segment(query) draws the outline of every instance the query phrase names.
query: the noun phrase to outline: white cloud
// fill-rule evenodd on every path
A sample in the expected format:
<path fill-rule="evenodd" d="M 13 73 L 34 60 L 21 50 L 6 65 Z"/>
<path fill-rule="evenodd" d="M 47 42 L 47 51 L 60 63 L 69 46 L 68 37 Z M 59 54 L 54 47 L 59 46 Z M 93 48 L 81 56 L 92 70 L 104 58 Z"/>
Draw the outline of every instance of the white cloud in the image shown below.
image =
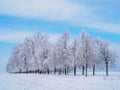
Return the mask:
<path fill-rule="evenodd" d="M 9 42 L 9 43 L 20 43 L 25 40 L 25 38 L 31 36 L 35 34 L 35 32 L 17 31 L 17 32 L 16 31 L 8 32 L 7 33 L 6 32 L 0 33 L 0 41 L 2 41 L 2 42 Z M 60 37 L 61 37 L 62 33 L 59 34 L 56 34 L 56 33 L 42 33 L 43 35 L 48 35 L 49 36 L 49 40 L 51 43 L 56 43 Z M 76 35 L 71 35 L 71 37 L 70 37 L 70 44 L 73 41 L 73 39 L 77 37 Z M 39 31 L 36 31 L 36 32 L 39 32 Z M 41 33 L 41 32 L 40 33 Z"/>
<path fill-rule="evenodd" d="M 5 33 L 7 32 L 0 33 L 0 41 L 4 42 L 15 43 L 19 43 L 25 40 L 25 38 L 31 36 L 35 34 L 36 33 L 30 32 L 19 31 L 15 32 L 17 31 L 11 31 L 13 32 L 9 32 Z M 57 42 L 58 39 L 60 38 L 61 34 L 47 34 L 49 37 L 50 42 L 54 43 Z M 45 33 L 44 34 L 45 36 Z"/>
<path fill-rule="evenodd" d="M 92 25 L 92 23 L 87 26 L 97 29 L 100 29 L 101 31 L 113 33 L 118 34 L 120 34 L 120 24 L 118 24 L 106 23 L 102 22 L 104 23 L 93 23 Z"/>
<path fill-rule="evenodd" d="M 32 33 L 28 32 L 10 32 L 8 33 L 1 33 L 0 36 L 0 41 L 6 42 L 10 42 L 14 43 L 23 41 L 25 38 L 26 37 L 32 35 Z"/>
<path fill-rule="evenodd" d="M 77 12 L 81 9 L 85 9 L 85 7 L 84 6 L 80 6 L 80 8 L 75 4 L 72 3 L 67 0 L 1 0 L 0 3 L 0 12 L 5 14 L 9 14 L 22 17 L 33 17 L 42 19 L 51 20 L 65 20 L 69 19 L 68 20 L 73 16 L 74 16 L 75 13 L 79 13 Z M 83 10 L 81 10 L 81 14 L 84 13 Z"/>
<path fill-rule="evenodd" d="M 102 19 L 100 19 L 96 18 L 96 14 L 95 16 L 91 9 L 91 8 L 87 6 L 80 3 L 78 4 L 69 0 L 0 0 L 0 13 L 3 14 L 7 14 L 19 17 L 32 18 L 47 20 L 56 21 L 65 21 L 67 23 L 74 24 L 76 25 L 95 28 L 104 31 L 114 33 L 120 33 L 119 28 L 120 30 L 120 24 L 116 24 L 108 22 L 106 22 L 98 21 Z"/>

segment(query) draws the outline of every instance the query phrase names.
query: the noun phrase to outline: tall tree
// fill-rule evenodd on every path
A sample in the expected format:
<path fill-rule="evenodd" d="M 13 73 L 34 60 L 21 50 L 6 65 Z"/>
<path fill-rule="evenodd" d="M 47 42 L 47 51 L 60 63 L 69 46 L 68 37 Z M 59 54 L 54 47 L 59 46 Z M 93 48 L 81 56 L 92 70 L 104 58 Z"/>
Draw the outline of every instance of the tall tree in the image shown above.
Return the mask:
<path fill-rule="evenodd" d="M 72 61 L 73 66 L 74 70 L 73 68 L 74 72 L 74 75 L 76 75 L 76 70 L 78 63 L 78 49 L 77 51 L 78 47 L 78 43 L 77 39 L 74 39 L 72 47 L 71 46 L 72 52 L 72 57 L 73 55 L 72 59 L 73 63 Z"/>
<path fill-rule="evenodd" d="M 66 76 L 67 72 L 67 68 L 68 64 L 67 66 L 68 60 L 68 55 L 67 57 L 68 52 L 67 49 L 69 38 L 69 34 L 66 30 L 58 41 L 57 45 L 58 44 L 59 53 L 61 62 L 62 62 L 64 70 L 63 70 Z"/>
<path fill-rule="evenodd" d="M 34 71 L 34 63 L 35 63 L 33 58 L 35 50 L 34 52 L 34 50 L 35 46 L 34 48 L 34 43 L 32 37 L 28 37 L 24 40 L 26 41 L 22 44 L 24 45 L 23 48 L 23 52 L 24 50 L 23 54 L 25 55 L 24 61 L 25 59 L 24 63 L 25 61 L 26 72 L 29 72 Z"/>
<path fill-rule="evenodd" d="M 99 57 L 100 52 L 99 51 L 99 46 L 96 38 L 92 38 L 91 41 L 92 43 L 91 44 L 92 52 L 90 64 L 92 66 L 93 70 L 93 77 L 95 74 L 95 70 L 97 65 L 98 66 L 102 63 Z"/>
<path fill-rule="evenodd" d="M 52 68 L 50 69 L 54 71 L 54 74 L 56 74 L 57 62 L 58 57 L 57 52 L 56 45 L 54 45 L 53 47 L 52 45 L 50 52 L 48 56 L 49 64 L 50 64 L 49 67 Z"/>
<path fill-rule="evenodd" d="M 92 52 L 92 45 L 91 38 L 87 32 L 83 30 L 81 33 L 80 42 L 80 46 L 81 58 L 79 58 L 83 61 L 81 62 L 84 62 L 85 68 L 85 76 L 87 76 L 87 74 L 88 66 L 91 60 Z"/>
<path fill-rule="evenodd" d="M 42 73 L 44 70 L 44 60 L 48 58 L 49 49 L 49 45 L 48 36 L 44 35 L 43 35 L 38 32 L 35 36 L 34 34 L 34 42 L 35 46 L 34 51 L 35 49 L 35 53 L 34 57 L 35 55 L 34 59 L 35 57 L 36 67 L 36 72 L 38 72 Z"/>

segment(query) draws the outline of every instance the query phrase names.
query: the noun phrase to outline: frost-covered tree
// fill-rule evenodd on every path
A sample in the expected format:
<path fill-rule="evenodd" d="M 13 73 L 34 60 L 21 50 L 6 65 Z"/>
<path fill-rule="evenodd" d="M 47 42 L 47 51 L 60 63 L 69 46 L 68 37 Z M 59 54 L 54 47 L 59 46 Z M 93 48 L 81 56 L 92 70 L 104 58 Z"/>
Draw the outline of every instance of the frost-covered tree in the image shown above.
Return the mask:
<path fill-rule="evenodd" d="M 66 31 L 65 31 L 58 41 L 57 45 L 58 45 L 59 52 L 60 58 L 60 62 L 62 63 L 64 70 L 63 70 L 66 76 L 67 72 L 67 67 L 69 62 L 68 59 L 69 61 L 68 56 L 68 49 L 67 51 L 68 47 L 67 49 L 68 45 L 69 37 L 69 33 Z"/>
<path fill-rule="evenodd" d="M 99 48 L 100 54 L 99 52 L 100 58 L 105 66 L 106 72 L 106 76 L 108 76 L 108 73 L 109 65 L 112 66 L 115 64 L 116 56 L 114 52 L 110 50 L 108 41 L 100 40 L 99 41 Z"/>
<path fill-rule="evenodd" d="M 48 36 L 44 35 L 42 35 L 39 33 L 35 34 L 35 35 L 31 37 L 27 37 L 24 42 L 25 43 L 23 43 L 20 45 L 15 47 L 14 51 L 13 52 L 11 57 L 10 58 L 8 65 L 8 68 L 11 64 L 9 63 L 13 63 L 17 64 L 19 60 L 19 64 L 23 66 L 20 66 L 20 68 L 23 68 L 19 70 L 22 72 L 28 72 L 26 73 L 33 71 L 31 72 L 40 71 L 44 70 L 43 64 L 44 60 L 48 57 L 49 49 L 49 45 Z M 13 66 L 13 65 L 11 66 L 15 68 L 19 66 L 20 65 Z M 16 69 L 14 72 L 18 72 Z M 9 67 L 8 69 L 10 69 Z M 14 61 L 16 62 L 13 62 Z"/>
<path fill-rule="evenodd" d="M 100 54 L 98 42 L 98 39 L 94 38 L 91 38 L 91 43 L 92 53 L 91 58 L 90 65 L 93 69 L 93 77 L 95 74 L 95 68 L 101 66 L 102 62 L 99 56 Z"/>
<path fill-rule="evenodd" d="M 16 46 L 13 50 L 11 57 L 10 56 L 9 61 L 7 65 L 7 72 L 19 72 L 20 73 L 22 71 L 23 63 L 20 63 L 23 61 L 19 58 L 22 58 L 19 56 L 21 53 L 22 44 L 19 44 L 17 45 Z"/>
<path fill-rule="evenodd" d="M 92 45 L 91 38 L 87 32 L 83 30 L 81 33 L 80 40 L 80 57 L 82 58 L 80 58 L 85 66 L 85 76 L 87 76 L 87 74 L 88 66 L 91 61 L 91 57 L 93 54 L 92 49 Z"/>
<path fill-rule="evenodd" d="M 74 39 L 73 43 L 72 44 L 71 50 L 72 56 L 72 65 L 74 69 L 74 75 L 76 75 L 76 69 L 79 64 L 78 59 L 78 43 L 77 39 Z"/>
<path fill-rule="evenodd" d="M 24 61 L 25 59 L 24 63 L 25 63 L 26 72 L 29 72 L 34 71 L 34 63 L 35 63 L 33 59 L 34 53 L 34 43 L 31 37 L 27 37 L 29 38 L 26 38 L 24 43 L 23 44 L 23 50 L 22 50 L 25 56 Z"/>
<path fill-rule="evenodd" d="M 56 45 L 53 45 L 50 50 L 50 52 L 48 56 L 49 64 L 50 69 L 55 72 L 53 73 L 56 74 L 57 65 L 58 59 L 57 49 Z"/>
<path fill-rule="evenodd" d="M 36 68 L 36 72 L 40 72 L 40 73 L 44 71 L 44 60 L 47 59 L 49 51 L 49 45 L 48 36 L 44 35 L 43 35 L 38 32 L 38 33 L 34 35 L 33 40 L 35 45 L 34 50 L 35 51 L 34 54 L 34 58 L 36 67 L 34 68 Z"/>
<path fill-rule="evenodd" d="M 56 47 L 57 55 L 57 67 L 56 67 L 59 71 L 59 75 L 60 75 L 64 66 L 63 55 L 63 49 L 62 49 L 59 41 L 58 41 L 56 46 L 57 48 Z"/>
<path fill-rule="evenodd" d="M 91 69 L 92 66 L 93 70 L 93 75 L 95 75 L 95 68 L 100 66 L 105 66 L 106 72 L 107 77 L 108 75 L 108 69 L 110 66 L 114 66 L 116 57 L 114 52 L 110 50 L 109 45 L 109 43 L 103 40 L 97 39 L 90 36 L 86 31 L 82 31 L 79 39 L 75 39 L 72 43 L 71 45 L 69 42 L 69 33 L 66 31 L 65 31 L 58 40 L 57 43 L 53 44 L 54 43 L 50 43 L 48 35 L 44 35 L 40 33 L 39 32 L 32 36 L 25 39 L 23 43 L 16 45 L 16 46 L 13 50 L 11 57 L 9 59 L 7 66 L 7 71 L 13 73 L 33 73 L 31 72 L 40 73 L 47 73 L 54 72 L 54 75 L 57 71 L 60 75 L 62 71 L 65 75 L 66 75 L 68 71 L 68 67 L 70 68 L 69 70 L 74 70 L 74 75 L 76 75 L 76 68 L 78 68 L 82 66 L 82 73 L 84 76 L 84 70 L 85 72 L 85 76 L 87 76 L 88 68 Z"/>

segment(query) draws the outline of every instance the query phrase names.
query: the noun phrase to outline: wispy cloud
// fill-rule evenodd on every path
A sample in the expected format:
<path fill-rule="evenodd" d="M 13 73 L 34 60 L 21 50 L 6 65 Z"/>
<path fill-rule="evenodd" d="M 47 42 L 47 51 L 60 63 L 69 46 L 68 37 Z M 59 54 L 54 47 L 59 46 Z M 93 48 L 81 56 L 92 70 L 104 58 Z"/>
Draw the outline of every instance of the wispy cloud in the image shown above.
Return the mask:
<path fill-rule="evenodd" d="M 15 32 L 17 31 L 13 31 L 11 32 L 4 32 L 0 34 L 0 41 L 4 42 L 15 43 L 19 43 L 25 40 L 25 38 L 31 36 L 35 34 L 36 33 L 23 31 L 19 31 Z M 47 34 L 49 37 L 50 42 L 54 43 L 57 42 L 58 39 L 60 38 L 61 34 L 57 34 L 51 33 L 53 34 Z M 45 33 L 41 33 L 44 34 L 45 36 Z"/>
<path fill-rule="evenodd" d="M 5 42 L 10 42 L 14 43 L 23 41 L 27 36 L 31 36 L 33 34 L 29 32 L 19 32 L 13 31 L 11 32 L 5 32 L 0 34 L 0 41 Z"/>
<path fill-rule="evenodd" d="M 102 17 L 101 18 L 97 18 L 92 11 L 90 7 L 84 4 L 84 5 L 80 3 L 78 4 L 69 0 L 0 0 L 0 13 L 3 14 L 7 14 L 19 17 L 32 18 L 34 18 L 42 20 L 60 21 L 63 21 L 68 23 L 77 25 L 87 27 L 95 28 L 99 30 L 101 30 L 107 32 L 120 34 L 119 28 L 120 30 L 120 24 L 115 24 L 111 22 L 99 21 Z"/>
<path fill-rule="evenodd" d="M 73 17 L 74 13 L 77 13 L 79 9 L 76 5 L 70 2 L 67 1 L 69 0 L 20 0 L 22 1 L 14 0 L 1 0 L 0 3 L 0 12 L 5 14 L 9 14 L 22 17 L 32 17 L 41 19 L 52 20 L 67 20 L 68 18 L 68 21 L 71 17 L 72 15 Z M 81 6 L 81 7 L 80 10 L 81 9 L 85 8 Z"/>
<path fill-rule="evenodd" d="M 88 27 L 90 27 L 101 30 L 101 31 L 106 32 L 117 34 L 120 34 L 120 24 L 108 23 L 104 22 L 100 22 L 100 23 L 97 22 L 95 23 L 96 22 L 87 24 Z"/>

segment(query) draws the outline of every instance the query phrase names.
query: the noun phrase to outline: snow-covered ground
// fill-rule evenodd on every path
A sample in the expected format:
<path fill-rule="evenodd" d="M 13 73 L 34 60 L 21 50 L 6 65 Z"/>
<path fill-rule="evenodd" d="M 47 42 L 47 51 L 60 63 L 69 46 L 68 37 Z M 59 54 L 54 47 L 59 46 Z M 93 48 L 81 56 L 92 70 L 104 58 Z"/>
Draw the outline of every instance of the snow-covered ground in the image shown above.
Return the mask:
<path fill-rule="evenodd" d="M 110 73 L 110 76 L 108 77 L 104 76 L 104 73 L 97 73 L 97 75 L 93 77 L 94 76 L 90 75 L 87 77 L 79 75 L 75 76 L 71 75 L 64 76 L 66 75 L 49 75 L 33 74 L 0 74 L 0 90 L 120 90 L 120 73 Z"/>

